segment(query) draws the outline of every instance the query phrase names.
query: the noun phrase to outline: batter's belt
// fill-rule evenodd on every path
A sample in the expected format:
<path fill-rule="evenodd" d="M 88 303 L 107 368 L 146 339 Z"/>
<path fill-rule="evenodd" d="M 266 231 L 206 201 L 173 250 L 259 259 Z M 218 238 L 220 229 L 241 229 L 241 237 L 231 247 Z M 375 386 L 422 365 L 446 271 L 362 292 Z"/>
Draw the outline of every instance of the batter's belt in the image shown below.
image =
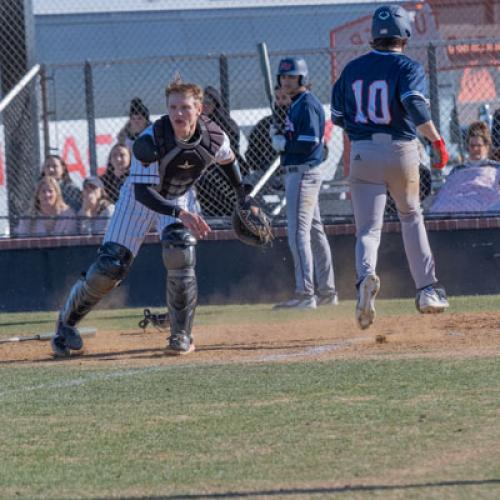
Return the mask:
<path fill-rule="evenodd" d="M 285 174 L 292 173 L 303 173 L 307 172 L 316 167 L 308 164 L 304 164 L 300 165 L 293 165 L 283 166 L 282 169 Z"/>

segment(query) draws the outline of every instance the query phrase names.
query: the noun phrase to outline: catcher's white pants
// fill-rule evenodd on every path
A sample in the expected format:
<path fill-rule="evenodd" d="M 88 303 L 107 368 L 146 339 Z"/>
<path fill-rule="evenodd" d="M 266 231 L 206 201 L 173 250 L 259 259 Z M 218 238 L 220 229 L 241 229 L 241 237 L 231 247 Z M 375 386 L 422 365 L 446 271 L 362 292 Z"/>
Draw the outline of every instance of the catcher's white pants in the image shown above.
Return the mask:
<path fill-rule="evenodd" d="M 172 224 L 180 221 L 174 217 L 159 214 L 151 210 L 139 202 L 135 198 L 133 184 L 125 184 L 120 191 L 120 196 L 104 237 L 103 242 L 114 242 L 126 247 L 131 251 L 135 259 L 147 233 L 155 227 L 160 235 L 165 227 Z M 185 194 L 171 201 L 182 208 L 192 212 L 196 211 L 196 201 L 194 191 L 190 190 Z"/>
<path fill-rule="evenodd" d="M 435 265 L 423 219 L 419 196 L 419 166 L 420 160 L 417 140 L 409 141 L 393 141 L 389 135 L 376 133 L 370 141 L 353 141 L 350 156 L 350 177 L 351 197 L 356 226 L 356 271 L 358 284 L 365 276 L 376 274 L 377 255 L 380 242 L 386 199 L 387 189 L 394 199 L 400 220 L 405 251 L 415 286 L 419 289 L 436 282 Z"/>

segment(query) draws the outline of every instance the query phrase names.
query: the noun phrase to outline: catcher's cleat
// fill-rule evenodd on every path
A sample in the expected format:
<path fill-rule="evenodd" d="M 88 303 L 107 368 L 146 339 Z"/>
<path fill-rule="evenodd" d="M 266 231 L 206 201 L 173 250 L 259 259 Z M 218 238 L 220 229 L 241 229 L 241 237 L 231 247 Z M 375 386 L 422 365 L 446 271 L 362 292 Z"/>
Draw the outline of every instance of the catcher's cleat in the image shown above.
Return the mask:
<path fill-rule="evenodd" d="M 167 355 L 172 355 L 176 356 L 189 354 L 195 351 L 195 347 L 193 338 L 189 335 L 180 333 L 180 334 L 171 335 L 168 340 L 169 342 L 167 347 L 165 351 Z"/>
<path fill-rule="evenodd" d="M 317 305 L 315 296 L 298 295 L 288 300 L 277 304 L 273 308 L 274 310 L 283 309 L 316 309 Z"/>
<path fill-rule="evenodd" d="M 148 309 L 144 309 L 144 318 L 137 325 L 145 331 L 147 327 L 150 323 L 152 325 L 160 331 L 169 328 L 169 318 L 168 313 L 153 313 Z"/>
<path fill-rule="evenodd" d="M 375 275 L 367 275 L 360 283 L 358 290 L 358 298 L 356 308 L 356 319 L 360 328 L 365 329 L 369 328 L 375 319 L 376 313 L 374 304 L 377 293 L 378 294 L 380 287 L 380 279 Z"/>
<path fill-rule="evenodd" d="M 317 306 L 324 306 L 328 305 L 333 306 L 337 306 L 339 302 L 338 297 L 339 296 L 335 293 L 327 295 L 318 295 L 316 298 L 316 302 Z"/>
<path fill-rule="evenodd" d="M 418 311 L 423 314 L 442 313 L 449 305 L 444 288 L 438 285 L 430 285 L 418 291 L 415 302 Z"/>
<path fill-rule="evenodd" d="M 59 319 L 57 326 L 57 332 L 51 340 L 51 346 L 54 357 L 66 357 L 70 356 L 72 350 L 75 351 L 81 351 L 83 348 L 83 340 L 76 328 L 62 323 Z"/>

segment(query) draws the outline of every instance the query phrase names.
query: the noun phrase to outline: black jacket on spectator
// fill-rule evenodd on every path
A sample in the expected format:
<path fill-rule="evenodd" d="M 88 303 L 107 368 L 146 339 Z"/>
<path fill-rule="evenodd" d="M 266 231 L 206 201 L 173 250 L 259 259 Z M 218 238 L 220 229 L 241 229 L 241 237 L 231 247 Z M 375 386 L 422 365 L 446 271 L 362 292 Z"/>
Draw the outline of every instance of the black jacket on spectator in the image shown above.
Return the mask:
<path fill-rule="evenodd" d="M 75 212 L 79 212 L 82 202 L 82 193 L 80 189 L 70 180 L 63 180 L 59 182 L 63 198 L 65 203 Z"/>
<path fill-rule="evenodd" d="M 213 102 L 215 107 L 213 112 L 208 116 L 213 121 L 227 134 L 230 141 L 231 148 L 235 153 L 239 153 L 240 131 L 238 124 L 230 117 L 230 112 L 223 106 L 222 99 L 218 91 L 214 87 L 208 86 L 204 90 L 204 94 Z"/>

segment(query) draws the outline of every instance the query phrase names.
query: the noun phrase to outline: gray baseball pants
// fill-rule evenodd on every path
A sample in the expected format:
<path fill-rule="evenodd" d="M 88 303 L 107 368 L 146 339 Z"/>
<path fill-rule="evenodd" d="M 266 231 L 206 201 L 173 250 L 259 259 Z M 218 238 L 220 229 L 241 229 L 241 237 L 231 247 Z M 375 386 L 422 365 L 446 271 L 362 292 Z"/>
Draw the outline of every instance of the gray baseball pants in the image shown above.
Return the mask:
<path fill-rule="evenodd" d="M 299 295 L 313 296 L 315 292 L 315 278 L 317 285 L 317 291 L 319 295 L 330 295 L 336 293 L 334 281 L 334 273 L 330 248 L 320 216 L 319 203 L 319 193 L 324 173 L 322 166 L 314 167 L 307 165 L 285 166 L 285 190 L 287 205 L 288 233 L 288 243 L 294 260 L 295 278 L 295 293 Z"/>
<path fill-rule="evenodd" d="M 351 148 L 350 161 L 350 180 L 352 205 L 356 226 L 356 270 L 358 283 L 367 275 L 376 273 L 377 256 L 380 243 L 386 199 L 386 191 L 389 190 L 395 202 L 398 211 L 405 251 L 411 273 L 417 289 L 436 283 L 435 265 L 423 219 L 419 196 L 419 165 L 420 161 L 417 140 L 409 141 L 393 141 L 389 134 L 374 134 L 372 140 L 354 141 Z"/>

